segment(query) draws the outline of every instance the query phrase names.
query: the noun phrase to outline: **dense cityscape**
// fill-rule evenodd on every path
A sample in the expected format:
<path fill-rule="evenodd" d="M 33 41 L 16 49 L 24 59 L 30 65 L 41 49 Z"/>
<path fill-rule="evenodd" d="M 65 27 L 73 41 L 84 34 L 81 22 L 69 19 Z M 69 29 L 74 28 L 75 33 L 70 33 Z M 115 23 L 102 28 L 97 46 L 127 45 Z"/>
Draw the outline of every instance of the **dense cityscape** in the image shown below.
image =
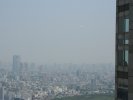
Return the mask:
<path fill-rule="evenodd" d="M 17 55 L 13 56 L 13 61 L 12 63 L 8 63 L 0 62 L 0 100 L 52 100 L 56 98 L 70 97 L 75 96 L 87 95 L 98 94 L 113 94 L 115 89 L 115 79 L 114 66 L 112 63 L 102 64 L 77 64 L 69 63 L 59 64 L 55 63 L 40 65 L 38 65 L 34 63 L 23 62 L 21 61 L 21 57 Z"/>

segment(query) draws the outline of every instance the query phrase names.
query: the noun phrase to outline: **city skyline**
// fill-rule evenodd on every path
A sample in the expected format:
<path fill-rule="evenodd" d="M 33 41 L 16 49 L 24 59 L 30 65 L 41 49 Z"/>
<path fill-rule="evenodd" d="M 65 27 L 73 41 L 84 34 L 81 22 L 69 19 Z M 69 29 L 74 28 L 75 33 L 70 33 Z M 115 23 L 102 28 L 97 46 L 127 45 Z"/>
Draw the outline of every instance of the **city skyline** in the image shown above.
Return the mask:
<path fill-rule="evenodd" d="M 123 98 L 127 100 L 127 86 L 132 86 L 132 81 L 130 76 L 128 82 L 127 80 L 128 72 L 123 71 L 127 71 L 127 67 L 129 68 L 129 76 L 132 72 L 132 68 L 128 66 L 132 66 L 132 44 L 132 40 L 128 38 L 127 34 L 122 35 L 120 29 L 126 33 L 130 31 L 131 24 L 132 20 L 130 20 L 125 16 L 129 12 L 123 13 L 123 11 L 129 10 L 129 0 L 122 0 L 116 3 L 116 0 L 105 0 L 99 1 L 91 0 L 0 0 L 0 69 L 0 100 L 111 100 L 116 99 Z M 118 20 L 119 17 L 124 15 L 124 21 Z M 121 49 L 124 51 L 117 55 Z M 131 93 L 128 98 L 132 97 Z M 129 87 L 129 91 L 133 89 Z M 120 47 L 121 44 L 125 44 Z M 129 45 L 129 48 L 125 48 Z"/>

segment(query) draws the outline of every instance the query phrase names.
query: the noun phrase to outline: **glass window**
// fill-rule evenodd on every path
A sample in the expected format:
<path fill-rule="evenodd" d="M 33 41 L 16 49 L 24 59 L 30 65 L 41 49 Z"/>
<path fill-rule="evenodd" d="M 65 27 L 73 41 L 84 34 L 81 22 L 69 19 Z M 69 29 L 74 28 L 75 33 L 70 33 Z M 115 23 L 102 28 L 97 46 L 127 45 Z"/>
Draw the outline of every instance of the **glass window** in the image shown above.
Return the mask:
<path fill-rule="evenodd" d="M 129 32 L 129 19 L 125 19 L 124 24 L 124 32 Z"/>
<path fill-rule="evenodd" d="M 125 24 L 125 22 L 124 17 L 120 17 L 119 20 L 118 31 L 119 33 L 123 33 L 125 29 L 124 30 Z"/>
<path fill-rule="evenodd" d="M 128 90 L 127 89 L 119 88 L 118 87 L 117 94 L 118 98 L 122 100 L 128 100 Z"/>
<path fill-rule="evenodd" d="M 118 64 L 121 66 L 123 66 L 123 62 L 124 58 L 123 59 L 124 54 L 122 50 L 121 49 L 118 53 Z"/>
<path fill-rule="evenodd" d="M 128 63 L 128 60 L 129 54 L 128 50 L 125 50 L 125 65 L 129 64 Z"/>
<path fill-rule="evenodd" d="M 129 10 L 129 4 L 125 4 L 125 5 L 118 6 L 118 11 L 119 13 L 125 11 Z"/>
<path fill-rule="evenodd" d="M 129 55 L 129 51 L 128 50 L 124 50 L 126 51 L 123 51 L 123 56 L 122 54 L 123 58 L 122 56 L 123 60 L 123 64 L 124 66 L 128 66 L 128 62 L 129 58 L 128 60 Z"/>
<path fill-rule="evenodd" d="M 125 44 L 129 44 L 129 40 L 125 40 L 125 42 L 124 40 Z"/>
<path fill-rule="evenodd" d="M 118 78 L 118 83 L 119 87 L 126 87 L 127 89 L 128 85 L 128 79 L 124 79 Z"/>

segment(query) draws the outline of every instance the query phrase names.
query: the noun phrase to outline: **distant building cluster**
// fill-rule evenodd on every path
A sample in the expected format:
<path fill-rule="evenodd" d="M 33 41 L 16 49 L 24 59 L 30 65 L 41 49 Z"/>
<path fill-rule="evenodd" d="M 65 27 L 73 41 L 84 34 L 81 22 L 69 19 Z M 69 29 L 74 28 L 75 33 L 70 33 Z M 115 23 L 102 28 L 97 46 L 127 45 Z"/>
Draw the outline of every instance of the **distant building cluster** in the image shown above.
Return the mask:
<path fill-rule="evenodd" d="M 71 64 L 73 63 L 57 64 L 57 63 L 41 65 L 37 65 L 33 63 L 22 62 L 20 56 L 15 55 L 14 57 L 13 55 L 13 62 L 12 64 L 0 63 L 0 100 L 52 100 L 55 98 L 61 98 L 71 96 L 87 95 L 98 94 L 105 94 L 107 93 L 112 94 L 114 91 L 115 81 L 114 83 L 115 76 L 114 72 L 115 68 L 113 64 Z"/>

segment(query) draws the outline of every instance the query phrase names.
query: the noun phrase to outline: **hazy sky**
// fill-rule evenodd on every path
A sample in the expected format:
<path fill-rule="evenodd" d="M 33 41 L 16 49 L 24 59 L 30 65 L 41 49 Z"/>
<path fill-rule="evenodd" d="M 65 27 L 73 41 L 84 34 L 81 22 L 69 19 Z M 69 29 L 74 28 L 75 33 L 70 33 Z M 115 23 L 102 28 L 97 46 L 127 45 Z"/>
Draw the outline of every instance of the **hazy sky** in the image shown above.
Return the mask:
<path fill-rule="evenodd" d="M 78 63 L 98 63 L 102 62 L 103 63 L 114 62 L 115 48 L 114 50 L 115 38 L 115 0 L 0 0 L 0 61 L 11 62 L 12 60 L 12 56 L 16 54 L 21 56 L 22 60 L 23 61 L 41 63 L 51 63 L 55 62 L 60 63 L 65 63 L 69 62 Z"/>

